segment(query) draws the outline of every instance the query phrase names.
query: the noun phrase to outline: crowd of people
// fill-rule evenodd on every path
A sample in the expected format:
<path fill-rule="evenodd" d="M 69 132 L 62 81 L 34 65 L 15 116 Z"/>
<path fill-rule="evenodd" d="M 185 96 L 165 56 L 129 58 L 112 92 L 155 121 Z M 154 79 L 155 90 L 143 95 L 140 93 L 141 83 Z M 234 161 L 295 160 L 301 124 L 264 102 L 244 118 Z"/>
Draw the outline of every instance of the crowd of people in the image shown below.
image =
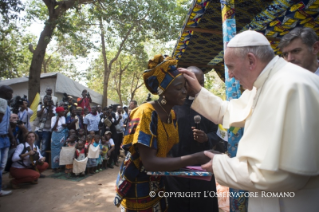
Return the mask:
<path fill-rule="evenodd" d="M 49 162 L 53 172 L 65 172 L 66 178 L 75 177 L 80 175 L 93 174 L 108 168 L 114 168 L 114 165 L 119 167 L 119 159 L 121 146 L 123 135 L 129 112 L 137 107 L 137 103 L 134 99 L 130 102 L 129 107 L 113 106 L 103 108 L 99 105 L 95 106 L 91 105 L 92 100 L 87 90 L 83 90 L 82 95 L 75 102 L 72 96 L 66 96 L 59 105 L 56 97 L 52 95 L 52 89 L 48 87 L 46 90 L 46 95 L 42 96 L 37 108 L 35 119 L 31 121 L 30 119 L 34 112 L 30 107 L 30 103 L 26 97 L 18 97 L 12 98 L 14 91 L 8 86 L 4 85 L 0 87 L 0 104 L 1 108 L 0 113 L 0 127 L 1 171 L 8 172 L 13 179 L 10 182 L 12 188 L 19 188 L 22 183 L 38 184 L 38 178 L 46 177 L 41 173 L 49 167 Z M 60 159 L 61 153 L 64 147 L 69 147 L 74 148 L 74 160 L 81 161 L 87 158 L 86 169 L 80 173 L 73 169 L 73 164 L 69 164 L 61 165 Z M 98 150 L 98 156 L 92 157 L 92 150 L 91 146 Z M 11 191 L 0 190 L 0 196 L 4 196 L 11 193 Z M 2 172 L 0 175 L 0 185 L 2 181 Z"/>

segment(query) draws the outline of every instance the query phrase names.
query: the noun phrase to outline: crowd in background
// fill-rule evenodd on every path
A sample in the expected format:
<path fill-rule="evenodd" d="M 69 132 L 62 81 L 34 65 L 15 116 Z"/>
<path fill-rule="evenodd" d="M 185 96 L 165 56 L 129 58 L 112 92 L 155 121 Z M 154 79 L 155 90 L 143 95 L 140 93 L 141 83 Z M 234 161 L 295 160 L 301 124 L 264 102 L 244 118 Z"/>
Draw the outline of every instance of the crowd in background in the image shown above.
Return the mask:
<path fill-rule="evenodd" d="M 113 168 L 119 165 L 118 161 L 120 154 L 121 145 L 129 111 L 137 107 L 137 102 L 133 100 L 130 102 L 129 107 L 117 105 L 102 108 L 100 105 L 93 106 L 91 97 L 87 90 L 82 90 L 82 97 L 75 99 L 71 96 L 64 95 L 63 100 L 59 104 L 57 98 L 52 95 L 52 88 L 46 88 L 46 95 L 42 96 L 35 112 L 30 107 L 30 103 L 26 97 L 22 97 L 18 96 L 12 99 L 14 91 L 8 86 L 0 86 L 0 104 L 1 108 L 0 113 L 0 140 L 1 171 L 8 172 L 13 179 L 10 183 L 12 188 L 19 188 L 20 183 L 26 183 L 37 184 L 38 178 L 45 177 L 41 172 L 45 170 L 50 166 L 54 172 L 65 172 L 66 178 L 75 177 L 81 175 L 97 173 L 108 167 Z M 73 164 L 68 164 L 62 167 L 60 164 L 60 155 L 62 147 L 75 147 L 74 159 L 81 160 L 88 157 L 86 172 L 73 174 Z M 91 145 L 100 149 L 98 158 L 90 158 L 88 153 Z M 0 192 L 1 196 L 11 193 L 11 191 L 2 191 L 0 186 Z M 36 111 L 36 118 L 31 121 L 30 118 Z"/>

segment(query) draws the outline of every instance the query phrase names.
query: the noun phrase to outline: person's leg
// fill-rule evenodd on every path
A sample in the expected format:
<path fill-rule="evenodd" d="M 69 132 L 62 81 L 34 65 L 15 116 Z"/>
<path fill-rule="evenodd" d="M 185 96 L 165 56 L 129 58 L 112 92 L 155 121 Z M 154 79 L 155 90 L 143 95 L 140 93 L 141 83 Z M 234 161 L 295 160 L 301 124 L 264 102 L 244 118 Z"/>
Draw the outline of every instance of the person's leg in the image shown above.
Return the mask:
<path fill-rule="evenodd" d="M 42 134 L 41 147 L 41 155 L 45 157 L 46 157 L 47 153 L 46 155 L 46 151 L 50 149 L 50 148 L 51 132 L 48 131 L 44 131 L 42 132 L 43 136 Z"/>
<path fill-rule="evenodd" d="M 1 196 L 2 186 L 2 173 L 6 165 L 8 157 L 9 147 L 4 147 L 6 148 L 0 148 L 0 194 Z"/>
<path fill-rule="evenodd" d="M 20 183 L 32 182 L 37 181 L 40 176 L 40 175 L 38 172 L 31 169 L 27 169 L 23 168 L 23 169 L 11 167 L 10 172 L 11 176 L 15 179 L 12 180 L 12 184 L 17 185 L 22 184 Z"/>
<path fill-rule="evenodd" d="M 43 136 L 43 132 L 35 131 L 36 135 L 37 133 L 38 138 L 39 139 L 35 141 L 35 145 L 38 146 L 39 149 L 41 150 L 42 147 L 41 147 Z M 42 155 L 42 152 L 41 153 Z"/>
<path fill-rule="evenodd" d="M 46 162 L 45 162 L 41 165 L 37 165 L 37 168 L 41 174 L 43 172 L 49 167 L 49 164 Z"/>

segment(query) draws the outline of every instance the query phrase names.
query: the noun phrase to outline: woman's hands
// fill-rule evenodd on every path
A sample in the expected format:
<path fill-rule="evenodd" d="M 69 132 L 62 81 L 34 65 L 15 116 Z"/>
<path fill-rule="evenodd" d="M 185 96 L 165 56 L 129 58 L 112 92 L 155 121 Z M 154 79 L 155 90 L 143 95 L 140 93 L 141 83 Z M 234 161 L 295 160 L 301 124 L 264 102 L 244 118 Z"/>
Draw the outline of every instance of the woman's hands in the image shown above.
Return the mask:
<path fill-rule="evenodd" d="M 28 153 L 28 155 L 34 155 L 35 153 L 35 151 L 34 150 L 30 150 Z"/>

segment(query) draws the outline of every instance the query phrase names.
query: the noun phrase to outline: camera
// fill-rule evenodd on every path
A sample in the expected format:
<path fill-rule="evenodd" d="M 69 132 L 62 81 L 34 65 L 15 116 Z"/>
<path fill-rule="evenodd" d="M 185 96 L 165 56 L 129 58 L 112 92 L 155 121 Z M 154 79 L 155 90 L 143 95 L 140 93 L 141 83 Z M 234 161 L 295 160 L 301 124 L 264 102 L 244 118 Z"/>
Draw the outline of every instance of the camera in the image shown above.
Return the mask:
<path fill-rule="evenodd" d="M 10 102 L 11 109 L 12 113 L 18 114 L 19 113 L 19 109 L 22 104 L 23 106 L 23 102 L 25 101 L 29 101 L 27 99 L 27 97 L 25 94 L 23 98 L 20 96 L 15 96 Z"/>
<path fill-rule="evenodd" d="M 47 118 L 45 117 L 40 120 L 40 124 L 39 127 L 38 132 L 42 132 L 46 121 L 47 121 Z"/>
<path fill-rule="evenodd" d="M 87 97 L 90 97 L 90 93 L 88 91 L 87 93 Z"/>
<path fill-rule="evenodd" d="M 68 102 L 68 98 L 69 100 L 67 93 L 63 93 L 63 97 L 62 102 Z"/>
<path fill-rule="evenodd" d="M 26 124 L 20 120 L 18 120 L 17 123 L 17 125 L 19 125 Z"/>

